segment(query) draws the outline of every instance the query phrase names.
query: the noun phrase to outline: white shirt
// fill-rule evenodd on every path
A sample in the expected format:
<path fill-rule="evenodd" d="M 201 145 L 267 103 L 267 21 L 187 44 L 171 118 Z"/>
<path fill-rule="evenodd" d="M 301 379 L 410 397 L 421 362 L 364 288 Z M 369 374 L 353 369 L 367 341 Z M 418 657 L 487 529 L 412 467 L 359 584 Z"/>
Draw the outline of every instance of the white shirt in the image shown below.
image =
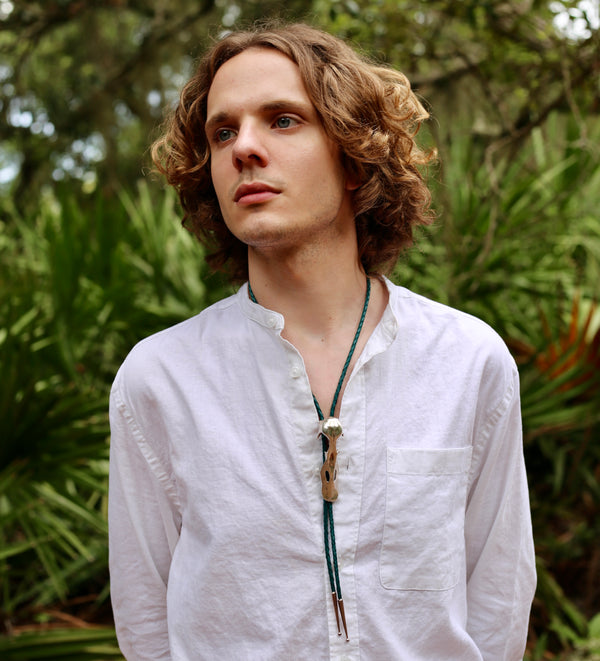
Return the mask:
<path fill-rule="evenodd" d="M 478 319 L 428 300 L 386 281 L 391 298 L 382 318 L 357 361 L 345 389 L 339 417 L 345 433 L 338 441 L 338 499 L 333 506 L 340 575 L 350 641 L 337 635 L 323 546 L 319 425 L 302 357 L 281 335 L 284 317 L 249 301 L 247 286 L 191 319 L 138 343 L 116 376 L 111 396 L 110 553 L 112 599 L 119 642 L 127 659 L 220 660 L 308 660 L 493 661 L 522 659 L 535 583 L 534 552 L 522 447 L 517 368 L 497 334 Z"/>

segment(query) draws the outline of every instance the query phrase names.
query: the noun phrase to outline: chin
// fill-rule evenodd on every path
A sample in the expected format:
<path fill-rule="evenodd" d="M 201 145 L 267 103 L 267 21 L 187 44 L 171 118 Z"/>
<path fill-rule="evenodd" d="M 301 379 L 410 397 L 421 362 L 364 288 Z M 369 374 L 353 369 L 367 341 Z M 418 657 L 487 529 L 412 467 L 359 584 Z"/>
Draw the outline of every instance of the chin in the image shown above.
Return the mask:
<path fill-rule="evenodd" d="M 254 247 L 268 247 L 277 245 L 288 240 L 289 242 L 290 234 L 289 227 L 276 222 L 258 219 L 251 219 L 239 224 L 234 228 L 228 225 L 229 229 L 239 240 L 248 245 Z"/>

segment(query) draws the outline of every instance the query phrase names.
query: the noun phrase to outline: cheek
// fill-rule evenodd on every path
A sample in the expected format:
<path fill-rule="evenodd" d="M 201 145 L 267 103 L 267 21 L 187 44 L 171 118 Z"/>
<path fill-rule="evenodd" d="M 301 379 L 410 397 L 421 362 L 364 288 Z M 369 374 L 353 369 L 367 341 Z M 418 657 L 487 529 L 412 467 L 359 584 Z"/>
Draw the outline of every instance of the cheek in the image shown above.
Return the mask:
<path fill-rule="evenodd" d="M 307 166 L 304 172 L 304 176 L 308 179 L 308 187 L 315 190 L 319 190 L 330 197 L 338 197 L 344 194 L 346 188 L 345 181 L 345 174 L 341 165 L 336 159 L 332 159 L 328 154 L 323 154 L 321 158 L 317 159 L 311 164 Z"/>

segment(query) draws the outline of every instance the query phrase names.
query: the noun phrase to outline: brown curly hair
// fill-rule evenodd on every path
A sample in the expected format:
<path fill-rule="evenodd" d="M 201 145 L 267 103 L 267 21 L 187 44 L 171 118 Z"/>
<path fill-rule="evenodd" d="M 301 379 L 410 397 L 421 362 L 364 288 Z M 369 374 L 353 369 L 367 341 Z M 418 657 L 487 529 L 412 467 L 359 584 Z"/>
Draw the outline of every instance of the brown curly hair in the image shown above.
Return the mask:
<path fill-rule="evenodd" d="M 360 259 L 368 273 L 384 272 L 393 267 L 402 249 L 412 243 L 414 226 L 431 222 L 430 193 L 418 168 L 431 160 L 435 154 L 420 149 L 414 139 L 420 125 L 429 115 L 412 91 L 408 80 L 402 73 L 370 62 L 344 42 L 322 31 L 304 24 L 293 24 L 283 26 L 265 26 L 229 34 L 214 44 L 201 60 L 194 75 L 182 90 L 178 105 L 167 119 L 162 137 L 152 145 L 152 158 L 157 168 L 176 189 L 184 212 L 183 224 L 210 250 L 206 260 L 213 269 L 226 269 L 234 281 L 244 280 L 248 277 L 247 246 L 234 237 L 224 223 L 211 179 L 209 147 L 205 133 L 208 92 L 218 69 L 228 60 L 250 48 L 271 48 L 283 53 L 298 65 L 309 97 L 314 105 L 326 132 L 339 147 L 345 170 L 361 185 L 352 193 Z"/>

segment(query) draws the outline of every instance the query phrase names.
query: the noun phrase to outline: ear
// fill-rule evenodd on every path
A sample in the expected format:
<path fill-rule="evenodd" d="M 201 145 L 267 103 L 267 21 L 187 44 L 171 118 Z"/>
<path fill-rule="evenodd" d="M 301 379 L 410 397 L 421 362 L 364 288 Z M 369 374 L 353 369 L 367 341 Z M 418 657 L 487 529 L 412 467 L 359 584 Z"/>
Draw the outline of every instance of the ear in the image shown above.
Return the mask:
<path fill-rule="evenodd" d="M 354 165 L 351 160 L 346 158 L 342 158 L 342 164 L 344 171 L 345 175 L 344 184 L 345 190 L 349 191 L 353 191 L 359 188 L 362 184 L 360 173 L 356 172 L 356 167 L 352 167 Z"/>
<path fill-rule="evenodd" d="M 361 186 L 361 182 L 357 179 L 359 178 L 347 173 L 345 181 L 345 190 L 352 191 L 357 189 Z"/>

